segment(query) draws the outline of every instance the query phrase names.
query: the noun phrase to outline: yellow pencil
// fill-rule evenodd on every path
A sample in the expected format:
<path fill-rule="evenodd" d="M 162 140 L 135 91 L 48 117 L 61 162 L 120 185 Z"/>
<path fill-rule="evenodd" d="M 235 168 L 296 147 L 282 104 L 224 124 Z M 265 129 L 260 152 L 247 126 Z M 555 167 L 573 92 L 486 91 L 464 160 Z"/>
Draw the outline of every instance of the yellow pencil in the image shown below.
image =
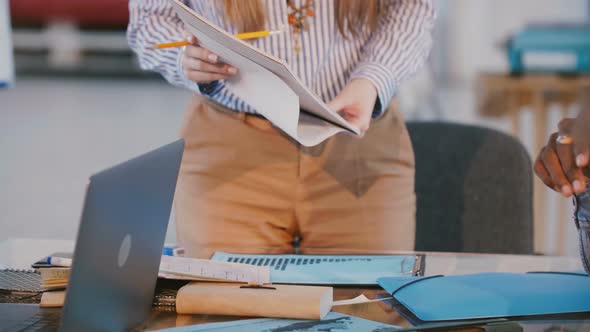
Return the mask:
<path fill-rule="evenodd" d="M 272 31 L 264 30 L 262 31 L 251 32 L 243 33 L 239 33 L 234 35 L 236 38 L 244 40 L 251 39 L 266 37 L 272 35 L 277 34 L 282 32 L 282 30 L 278 30 Z"/>
<path fill-rule="evenodd" d="M 261 31 L 242 33 L 238 33 L 233 36 L 239 39 L 244 40 L 266 37 L 272 35 L 277 34 L 282 32 L 282 30 L 276 30 L 272 31 L 265 30 Z M 154 46 L 151 48 L 159 49 L 179 47 L 190 45 L 189 41 L 173 41 L 175 42 L 162 43 Z"/>
<path fill-rule="evenodd" d="M 188 41 L 178 41 L 174 42 L 171 42 L 154 45 L 153 48 L 158 49 L 170 48 L 186 46 L 190 44 Z"/>

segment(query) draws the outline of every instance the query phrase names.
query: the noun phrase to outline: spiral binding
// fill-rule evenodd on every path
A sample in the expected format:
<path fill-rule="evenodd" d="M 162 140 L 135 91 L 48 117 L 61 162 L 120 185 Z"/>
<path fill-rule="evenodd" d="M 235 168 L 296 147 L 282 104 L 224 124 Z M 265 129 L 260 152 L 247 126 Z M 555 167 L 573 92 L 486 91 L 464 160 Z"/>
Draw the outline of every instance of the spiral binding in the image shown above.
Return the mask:
<path fill-rule="evenodd" d="M 4 269 L 0 271 L 0 289 L 5 291 L 37 293 L 42 291 L 41 286 L 41 277 L 39 272 L 34 270 L 20 269 Z"/>
<path fill-rule="evenodd" d="M 39 271 L 24 269 L 0 269 L 0 303 L 40 303 L 42 294 L 41 283 L 41 276 Z M 177 289 L 169 288 L 174 286 L 167 285 L 162 288 L 157 290 L 153 300 L 153 305 L 156 311 L 175 312 L 176 308 L 176 303 Z"/>
<path fill-rule="evenodd" d="M 160 307 L 167 307 L 173 309 L 171 310 L 175 310 L 177 292 L 179 291 L 172 289 L 161 289 L 154 297 L 153 306 Z"/>
<path fill-rule="evenodd" d="M 39 303 L 41 298 L 41 278 L 40 273 L 34 270 L 24 269 L 0 269 L 0 303 L 25 303 L 29 304 L 34 303 Z"/>

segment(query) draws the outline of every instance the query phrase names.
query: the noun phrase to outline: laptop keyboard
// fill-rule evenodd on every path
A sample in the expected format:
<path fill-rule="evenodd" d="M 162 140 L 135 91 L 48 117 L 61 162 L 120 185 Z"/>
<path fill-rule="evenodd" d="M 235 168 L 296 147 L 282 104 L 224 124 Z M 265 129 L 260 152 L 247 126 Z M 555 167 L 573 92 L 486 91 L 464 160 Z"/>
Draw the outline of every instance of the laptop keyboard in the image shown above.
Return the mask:
<path fill-rule="evenodd" d="M 57 331 L 58 330 L 61 317 L 61 310 L 43 310 L 21 322 L 16 326 L 8 330 L 3 330 L 2 332 L 32 331 L 49 332 Z"/>

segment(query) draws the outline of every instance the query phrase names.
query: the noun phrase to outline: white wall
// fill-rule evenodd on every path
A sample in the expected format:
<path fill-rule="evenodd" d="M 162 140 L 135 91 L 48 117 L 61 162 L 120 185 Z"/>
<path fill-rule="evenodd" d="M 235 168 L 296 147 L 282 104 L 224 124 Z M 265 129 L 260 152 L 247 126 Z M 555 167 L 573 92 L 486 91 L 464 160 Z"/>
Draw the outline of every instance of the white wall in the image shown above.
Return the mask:
<path fill-rule="evenodd" d="M 501 119 L 483 119 L 477 113 L 474 83 L 479 73 L 487 71 L 496 72 L 505 72 L 509 69 L 505 49 L 501 46 L 508 37 L 530 23 L 556 23 L 589 22 L 589 0 L 450 0 L 438 4 L 442 7 L 436 43 L 438 59 L 435 67 L 439 77 L 437 99 L 443 117 L 452 121 L 483 124 L 507 131 L 510 127 L 508 122 Z M 548 254 L 577 255 L 577 246 L 576 231 L 571 219 L 570 205 L 566 201 L 567 211 L 559 210 L 564 199 L 548 189 L 546 205 L 543 210 L 546 216 L 545 235 L 542 248 L 536 248 L 540 252 Z M 520 138 L 529 149 L 532 158 L 536 157 L 537 152 L 533 146 L 533 125 L 531 112 L 524 112 L 522 119 L 523 126 Z M 555 131 L 560 116 L 558 110 L 552 110 L 548 128 L 550 132 Z M 560 230 L 566 226 L 565 232 Z"/>
<path fill-rule="evenodd" d="M 12 45 L 10 35 L 10 22 L 8 12 L 8 0 L 0 0 L 0 84 L 10 84 L 14 78 L 14 73 L 12 53 Z"/>
<path fill-rule="evenodd" d="M 24 79 L 17 81 L 14 89 L 0 92 L 0 240 L 11 237 L 28 237 L 62 239 L 75 239 L 87 179 L 92 173 L 177 139 L 183 114 L 188 98 L 188 92 L 170 86 L 163 82 L 132 80 L 67 80 L 55 79 Z M 175 238 L 174 232 L 169 232 L 167 240 L 172 243 Z"/>
<path fill-rule="evenodd" d="M 452 79 L 471 82 L 478 72 L 488 70 L 496 71 L 508 69 L 505 53 L 500 46 L 511 34 L 520 30 L 528 23 L 556 23 L 581 22 L 588 21 L 588 0 L 455 0 L 449 0 L 444 3 L 444 14 L 441 18 L 441 23 L 446 25 L 445 29 L 447 33 L 445 43 L 438 43 L 439 47 L 445 48 L 445 57 L 448 61 L 447 67 L 440 70 L 450 72 Z"/>

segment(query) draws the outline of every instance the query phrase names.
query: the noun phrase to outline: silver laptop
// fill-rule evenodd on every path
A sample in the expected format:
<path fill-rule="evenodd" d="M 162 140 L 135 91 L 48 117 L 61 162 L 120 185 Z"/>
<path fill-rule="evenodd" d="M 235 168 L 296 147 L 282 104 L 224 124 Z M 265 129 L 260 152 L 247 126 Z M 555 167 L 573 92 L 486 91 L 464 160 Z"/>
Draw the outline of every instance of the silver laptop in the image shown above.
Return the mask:
<path fill-rule="evenodd" d="M 0 331 L 55 330 L 59 325 L 61 331 L 123 331 L 136 327 L 146 320 L 151 309 L 161 255 L 171 209 L 185 141 L 180 140 L 91 176 L 87 191 L 73 258 L 73 263 L 60 325 L 54 310 L 40 309 L 36 306 L 12 304 L 0 304 Z"/>

